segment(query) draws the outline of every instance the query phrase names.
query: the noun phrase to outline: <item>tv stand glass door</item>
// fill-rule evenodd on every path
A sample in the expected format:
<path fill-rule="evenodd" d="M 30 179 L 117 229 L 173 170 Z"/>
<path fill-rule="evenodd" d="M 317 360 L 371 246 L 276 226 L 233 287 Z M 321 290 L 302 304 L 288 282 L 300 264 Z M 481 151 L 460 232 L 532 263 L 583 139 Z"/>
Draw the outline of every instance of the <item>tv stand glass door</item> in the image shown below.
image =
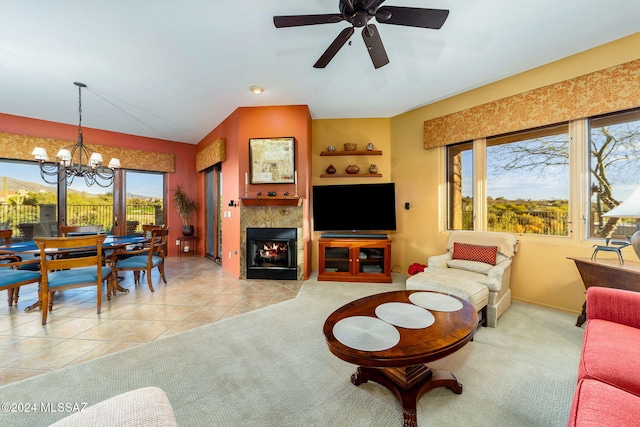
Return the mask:
<path fill-rule="evenodd" d="M 318 280 L 327 281 L 370 282 L 381 283 L 391 283 L 391 240 L 387 239 L 355 238 L 320 238 L 319 243 L 319 269 Z"/>

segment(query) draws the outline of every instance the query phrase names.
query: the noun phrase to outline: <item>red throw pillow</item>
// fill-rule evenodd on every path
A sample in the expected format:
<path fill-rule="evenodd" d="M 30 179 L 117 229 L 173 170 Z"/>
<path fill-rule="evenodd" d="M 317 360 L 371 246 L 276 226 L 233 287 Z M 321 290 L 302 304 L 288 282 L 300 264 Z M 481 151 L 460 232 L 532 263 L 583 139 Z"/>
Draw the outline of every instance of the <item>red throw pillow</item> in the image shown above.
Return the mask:
<path fill-rule="evenodd" d="M 460 243 L 454 242 L 454 246 L 453 259 L 458 259 L 472 261 L 481 262 L 493 265 L 496 265 L 497 250 L 497 246 L 486 246 Z"/>

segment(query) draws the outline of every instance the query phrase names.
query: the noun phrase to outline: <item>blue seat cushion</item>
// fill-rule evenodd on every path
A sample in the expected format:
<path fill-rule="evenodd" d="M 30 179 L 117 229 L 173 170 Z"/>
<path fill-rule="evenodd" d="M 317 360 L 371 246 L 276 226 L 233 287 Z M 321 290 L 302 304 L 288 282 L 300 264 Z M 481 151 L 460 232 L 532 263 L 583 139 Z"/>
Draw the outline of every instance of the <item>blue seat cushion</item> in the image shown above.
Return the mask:
<path fill-rule="evenodd" d="M 96 282 L 97 278 L 97 267 L 85 267 L 83 268 L 79 268 L 68 270 L 55 271 L 48 274 L 48 285 L 49 289 L 62 286 L 73 284 L 87 283 Z M 102 267 L 102 282 L 111 274 L 111 268 L 107 267 Z"/>
<path fill-rule="evenodd" d="M 115 266 L 116 269 L 122 268 L 123 269 L 130 268 L 134 268 L 143 269 L 148 267 L 148 255 L 142 255 L 132 256 L 118 261 Z M 163 257 L 153 255 L 152 258 L 151 267 L 155 267 L 159 265 L 163 262 Z"/>
<path fill-rule="evenodd" d="M 7 268 L 2 268 L 0 271 L 0 287 L 8 286 L 12 284 L 29 280 L 40 280 L 40 274 L 38 271 L 22 270 L 15 270 Z"/>
<path fill-rule="evenodd" d="M 19 266 L 20 271 L 21 270 L 28 270 L 37 271 L 41 268 L 40 267 L 39 263 L 32 263 Z M 28 261 L 35 260 L 35 259 L 39 260 L 40 258 L 39 253 L 38 255 L 32 254 L 20 254 L 19 257 L 20 257 L 22 261 Z"/>

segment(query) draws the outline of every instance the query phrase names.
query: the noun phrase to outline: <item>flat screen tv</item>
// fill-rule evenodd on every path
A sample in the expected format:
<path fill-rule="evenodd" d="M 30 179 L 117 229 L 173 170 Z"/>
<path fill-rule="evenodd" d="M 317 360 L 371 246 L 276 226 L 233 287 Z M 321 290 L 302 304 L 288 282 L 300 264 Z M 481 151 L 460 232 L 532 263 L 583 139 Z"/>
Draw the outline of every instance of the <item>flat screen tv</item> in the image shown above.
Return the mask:
<path fill-rule="evenodd" d="M 313 187 L 313 222 L 315 231 L 338 232 L 350 232 L 387 231 L 396 230 L 395 183 L 378 184 L 330 185 Z"/>

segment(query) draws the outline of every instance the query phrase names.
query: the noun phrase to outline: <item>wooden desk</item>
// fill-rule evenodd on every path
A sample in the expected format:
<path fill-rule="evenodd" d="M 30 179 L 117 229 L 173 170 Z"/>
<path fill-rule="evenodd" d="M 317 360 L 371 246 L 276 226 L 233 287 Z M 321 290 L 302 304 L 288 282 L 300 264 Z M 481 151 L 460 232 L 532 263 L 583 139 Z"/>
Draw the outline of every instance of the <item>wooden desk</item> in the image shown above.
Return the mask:
<path fill-rule="evenodd" d="M 627 261 L 622 265 L 620 265 L 618 259 L 610 258 L 605 258 L 595 261 L 588 258 L 579 258 L 567 257 L 574 261 L 583 281 L 586 290 L 590 287 L 595 286 L 635 291 L 640 293 L 640 262 Z M 581 326 L 586 320 L 586 300 L 582 309 L 582 313 L 578 316 L 576 326 Z"/>

